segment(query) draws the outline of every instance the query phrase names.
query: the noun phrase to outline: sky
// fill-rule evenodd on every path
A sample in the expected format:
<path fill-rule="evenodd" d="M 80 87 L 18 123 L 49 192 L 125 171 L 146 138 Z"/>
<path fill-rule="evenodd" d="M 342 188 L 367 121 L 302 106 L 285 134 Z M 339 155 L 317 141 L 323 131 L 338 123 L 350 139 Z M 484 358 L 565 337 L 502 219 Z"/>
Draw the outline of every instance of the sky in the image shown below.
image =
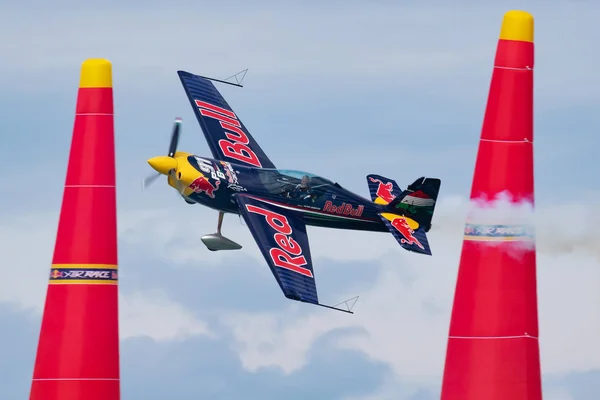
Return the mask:
<path fill-rule="evenodd" d="M 0 323 L 0 386 L 5 400 L 28 397 L 47 281 L 61 204 L 81 62 L 88 58 L 105 57 L 113 63 L 119 228 L 121 366 L 122 399 L 218 399 L 431 400 L 439 397 L 449 322 L 474 163 L 502 14 L 514 8 L 531 12 L 536 19 L 535 112 L 535 175 L 540 341 L 545 400 L 591 400 L 600 390 L 600 235 L 598 161 L 600 121 L 600 58 L 595 50 L 600 39 L 599 4 L 589 1 L 337 1 L 320 2 L 276 1 L 127 1 L 83 2 L 71 0 L 15 2 L 0 0 L 0 44 L 1 168 L 6 171 L 0 193 Z M 176 73 L 178 69 L 223 79 L 248 67 L 243 88 L 222 86 L 218 88 L 277 167 L 303 170 L 323 175 L 368 198 L 367 173 L 392 177 L 403 187 L 422 175 L 442 178 L 441 192 L 429 239 L 435 256 L 426 257 L 401 250 L 392 235 L 308 228 L 320 300 L 329 305 L 359 295 L 354 316 L 285 300 L 247 228 L 237 217 L 226 216 L 223 233 L 245 247 L 237 252 L 209 252 L 199 238 L 216 230 L 217 212 L 185 203 L 161 180 L 142 193 L 140 179 L 152 173 L 146 159 L 166 153 L 174 116 L 184 119 L 180 150 L 211 156 Z"/>

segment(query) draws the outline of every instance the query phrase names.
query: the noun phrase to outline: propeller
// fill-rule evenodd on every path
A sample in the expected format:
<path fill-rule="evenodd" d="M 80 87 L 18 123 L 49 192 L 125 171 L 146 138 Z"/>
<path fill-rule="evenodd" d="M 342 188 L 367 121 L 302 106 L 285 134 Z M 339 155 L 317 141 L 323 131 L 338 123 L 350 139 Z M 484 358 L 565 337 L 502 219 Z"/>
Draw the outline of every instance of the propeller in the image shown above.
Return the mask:
<path fill-rule="evenodd" d="M 176 152 L 178 145 L 180 133 L 180 128 L 182 123 L 182 119 L 178 117 L 176 119 L 175 117 L 174 125 L 172 133 L 171 140 L 169 148 L 169 152 L 168 156 L 170 157 L 174 157 L 175 152 Z"/>
<path fill-rule="evenodd" d="M 179 182 L 174 173 L 177 169 L 177 161 L 174 157 L 177 150 L 180 134 L 181 125 L 183 121 L 180 117 L 175 118 L 168 154 L 169 155 L 156 157 L 149 159 L 148 162 L 152 168 L 154 168 L 157 172 L 146 177 L 142 182 L 142 191 L 152 184 L 162 175 L 170 176 L 173 180 L 179 192 L 182 193 Z"/>
<path fill-rule="evenodd" d="M 152 185 L 161 175 L 161 174 L 157 172 L 144 178 L 142 182 L 142 190 Z"/>

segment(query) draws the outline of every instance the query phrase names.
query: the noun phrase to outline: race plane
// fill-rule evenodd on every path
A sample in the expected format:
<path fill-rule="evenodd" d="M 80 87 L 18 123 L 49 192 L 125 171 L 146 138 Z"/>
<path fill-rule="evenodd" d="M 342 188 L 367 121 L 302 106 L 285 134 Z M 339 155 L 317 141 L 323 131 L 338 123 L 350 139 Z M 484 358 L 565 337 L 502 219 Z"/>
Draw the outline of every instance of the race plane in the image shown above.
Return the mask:
<path fill-rule="evenodd" d="M 440 179 L 420 177 L 403 190 L 392 180 L 379 175 L 366 175 L 371 201 L 344 188 L 334 181 L 307 172 L 277 169 L 238 117 L 213 84 L 213 79 L 178 70 L 179 77 L 212 153 L 212 157 L 201 157 L 177 150 L 182 120 L 176 118 L 168 154 L 149 159 L 148 163 L 157 173 L 144 180 L 145 187 L 162 175 L 167 176 L 168 184 L 175 189 L 188 204 L 200 204 L 219 211 L 216 233 L 204 235 L 201 240 L 212 251 L 241 249 L 241 245 L 223 236 L 221 231 L 224 213 L 241 214 L 286 298 L 348 312 L 352 311 L 319 303 L 306 225 L 333 228 L 381 232 L 391 232 L 401 247 L 409 251 L 428 255 L 432 255 L 426 234 L 429 230 L 441 183 Z"/>

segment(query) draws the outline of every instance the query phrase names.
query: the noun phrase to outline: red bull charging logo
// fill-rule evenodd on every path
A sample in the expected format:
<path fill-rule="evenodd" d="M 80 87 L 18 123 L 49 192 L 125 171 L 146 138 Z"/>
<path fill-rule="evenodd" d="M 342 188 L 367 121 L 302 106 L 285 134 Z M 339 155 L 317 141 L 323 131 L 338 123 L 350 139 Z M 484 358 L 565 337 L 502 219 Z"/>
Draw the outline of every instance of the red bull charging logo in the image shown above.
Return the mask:
<path fill-rule="evenodd" d="M 210 197 L 213 198 L 215 197 L 214 192 L 218 190 L 220 184 L 220 180 L 217 180 L 214 185 L 204 176 L 200 176 L 192 182 L 188 187 L 196 193 L 201 193 L 203 192 Z"/>
<path fill-rule="evenodd" d="M 394 196 L 392 192 L 393 190 L 393 184 L 394 183 L 390 182 L 385 183 L 378 179 L 375 179 L 371 177 L 369 179 L 374 183 L 379 183 L 378 188 L 376 194 L 379 197 L 384 200 L 388 203 L 389 203 L 397 196 Z"/>
<path fill-rule="evenodd" d="M 410 245 L 415 244 L 424 251 L 424 247 L 414 235 L 414 230 L 410 226 L 407 220 L 403 217 L 396 217 L 391 221 L 391 225 L 405 238 L 401 239 L 401 243 Z"/>

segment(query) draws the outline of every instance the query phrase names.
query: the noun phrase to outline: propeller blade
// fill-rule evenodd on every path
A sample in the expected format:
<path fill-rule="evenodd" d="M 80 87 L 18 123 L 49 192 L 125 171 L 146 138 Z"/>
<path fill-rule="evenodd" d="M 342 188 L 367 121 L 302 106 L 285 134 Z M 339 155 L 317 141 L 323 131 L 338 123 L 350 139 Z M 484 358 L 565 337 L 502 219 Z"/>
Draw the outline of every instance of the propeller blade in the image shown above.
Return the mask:
<path fill-rule="evenodd" d="M 179 193 L 183 194 L 185 188 L 176 177 L 175 172 L 177 168 L 177 159 L 173 159 L 177 150 L 179 139 L 182 120 L 180 117 L 175 118 L 171 139 L 169 146 L 169 152 L 167 157 L 162 156 L 154 157 L 148 160 L 151 167 L 160 172 L 149 176 L 142 180 L 142 191 L 152 184 L 163 174 L 167 174 L 173 181 Z"/>
<path fill-rule="evenodd" d="M 156 173 L 156 174 L 151 175 L 143 179 L 142 184 L 142 190 L 144 190 L 157 180 L 161 175 L 160 173 Z"/>
<path fill-rule="evenodd" d="M 175 122 L 173 129 L 169 150 L 168 156 L 172 158 L 177 150 L 179 139 L 180 132 L 180 128 L 182 123 L 182 119 L 181 118 L 177 118 L 176 117 Z"/>

